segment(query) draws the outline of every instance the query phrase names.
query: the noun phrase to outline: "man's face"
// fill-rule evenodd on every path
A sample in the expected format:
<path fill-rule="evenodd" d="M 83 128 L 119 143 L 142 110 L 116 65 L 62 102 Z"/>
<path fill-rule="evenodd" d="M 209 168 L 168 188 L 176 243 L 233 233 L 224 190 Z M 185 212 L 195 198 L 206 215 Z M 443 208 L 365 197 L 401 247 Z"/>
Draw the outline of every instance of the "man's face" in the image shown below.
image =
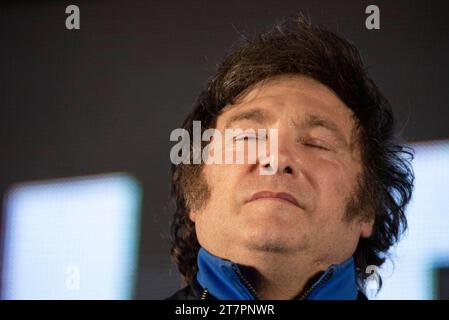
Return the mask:
<path fill-rule="evenodd" d="M 202 173 L 210 189 L 210 197 L 201 209 L 190 212 L 190 217 L 195 223 L 199 243 L 213 254 L 232 260 L 239 260 L 248 252 L 261 251 L 300 254 L 306 251 L 315 255 L 317 260 L 335 263 L 345 260 L 355 251 L 360 236 L 370 236 L 372 224 L 366 221 L 345 219 L 346 207 L 349 200 L 354 197 L 362 170 L 359 147 L 355 141 L 355 122 L 352 111 L 330 90 L 319 82 L 301 76 L 281 76 L 269 80 L 256 86 L 241 96 L 234 105 L 228 105 L 217 119 L 216 129 L 224 135 L 225 128 L 258 129 L 278 129 L 277 173 L 270 175 L 261 175 L 259 168 L 264 164 L 204 164 Z M 222 154 L 236 151 L 227 149 L 222 141 Z M 285 197 L 272 196 L 283 192 Z"/>

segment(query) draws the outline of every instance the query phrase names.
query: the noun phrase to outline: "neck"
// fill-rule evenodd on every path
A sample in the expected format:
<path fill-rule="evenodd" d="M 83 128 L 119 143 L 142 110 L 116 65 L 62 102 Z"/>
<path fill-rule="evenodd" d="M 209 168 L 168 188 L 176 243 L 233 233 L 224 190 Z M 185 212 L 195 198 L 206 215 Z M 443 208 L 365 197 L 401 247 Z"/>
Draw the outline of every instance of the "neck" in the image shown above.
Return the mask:
<path fill-rule="evenodd" d="M 276 255 L 273 251 L 264 254 L 255 252 L 239 256 L 235 254 L 221 258 L 213 253 L 201 248 L 198 255 L 198 271 L 196 279 L 203 289 L 207 290 L 212 296 L 218 299 L 233 300 L 247 299 L 251 300 L 255 298 L 264 299 L 296 299 L 301 298 L 310 300 L 347 299 L 351 300 L 357 298 L 357 289 L 354 262 L 352 258 L 348 258 L 343 263 L 338 260 L 330 262 L 321 262 L 316 259 L 309 258 L 305 253 L 299 258 L 284 253 Z"/>
<path fill-rule="evenodd" d="M 313 280 L 316 280 L 317 276 L 327 269 L 331 263 L 327 263 L 313 258 L 305 254 L 299 256 L 276 252 L 253 252 L 249 255 L 238 256 L 230 259 L 239 265 L 243 275 L 251 284 L 254 288 L 258 296 L 262 299 L 280 299 L 284 300 L 293 299 L 301 296 L 304 291 L 307 290 Z"/>

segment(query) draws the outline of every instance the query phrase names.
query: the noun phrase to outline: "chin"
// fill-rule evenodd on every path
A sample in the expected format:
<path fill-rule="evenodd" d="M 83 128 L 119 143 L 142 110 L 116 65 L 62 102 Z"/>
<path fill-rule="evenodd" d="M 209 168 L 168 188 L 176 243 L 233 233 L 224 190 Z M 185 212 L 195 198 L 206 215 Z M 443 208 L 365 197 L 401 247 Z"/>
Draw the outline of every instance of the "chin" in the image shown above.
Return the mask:
<path fill-rule="evenodd" d="M 281 252 L 289 251 L 296 248 L 304 246 L 304 240 L 307 239 L 307 235 L 301 233 L 305 230 L 296 224 L 289 223 L 286 221 L 274 221 L 261 218 L 257 223 L 246 224 L 244 234 L 245 241 L 252 249 L 276 252 Z"/>
<path fill-rule="evenodd" d="M 303 243 L 296 242 L 291 239 L 285 239 L 285 237 L 269 237 L 271 238 L 264 237 L 260 238 L 254 237 L 252 239 L 248 239 L 248 247 L 255 251 L 271 253 L 283 253 L 296 251 L 300 248 L 306 247 Z"/>

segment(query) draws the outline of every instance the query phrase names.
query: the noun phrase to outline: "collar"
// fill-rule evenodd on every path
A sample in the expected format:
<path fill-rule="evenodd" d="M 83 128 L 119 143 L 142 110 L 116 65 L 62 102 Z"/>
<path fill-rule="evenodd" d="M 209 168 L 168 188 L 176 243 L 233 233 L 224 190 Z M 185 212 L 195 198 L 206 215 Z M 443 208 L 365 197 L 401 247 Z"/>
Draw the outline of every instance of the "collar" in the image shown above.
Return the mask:
<path fill-rule="evenodd" d="M 251 288 L 246 284 L 244 279 L 237 264 L 229 260 L 218 257 L 210 253 L 201 247 L 198 253 L 197 261 L 198 265 L 198 271 L 196 278 L 201 287 L 208 290 L 211 295 L 217 299 L 224 300 L 255 300 L 256 296 L 251 293 Z M 331 265 L 309 288 L 305 300 L 356 300 L 358 293 L 356 278 L 354 261 L 351 257 L 341 264 L 337 264 Z"/>

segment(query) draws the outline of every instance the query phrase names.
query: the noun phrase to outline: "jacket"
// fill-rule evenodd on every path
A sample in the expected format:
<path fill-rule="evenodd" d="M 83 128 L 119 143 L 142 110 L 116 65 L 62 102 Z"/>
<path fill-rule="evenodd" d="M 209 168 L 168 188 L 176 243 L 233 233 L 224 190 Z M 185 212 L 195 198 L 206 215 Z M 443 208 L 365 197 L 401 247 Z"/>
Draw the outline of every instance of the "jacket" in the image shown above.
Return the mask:
<path fill-rule="evenodd" d="M 206 300 L 210 299 L 227 300 L 258 300 L 257 294 L 250 284 L 242 274 L 238 265 L 228 260 L 213 255 L 203 248 L 200 248 L 197 259 L 198 265 L 198 271 L 193 282 L 189 285 L 176 292 L 171 296 L 166 299 L 171 300 Z M 354 262 L 352 257 L 341 264 L 336 264 L 332 265 L 322 274 L 304 292 L 299 299 L 302 300 L 367 300 L 366 296 L 358 290 Z"/>

